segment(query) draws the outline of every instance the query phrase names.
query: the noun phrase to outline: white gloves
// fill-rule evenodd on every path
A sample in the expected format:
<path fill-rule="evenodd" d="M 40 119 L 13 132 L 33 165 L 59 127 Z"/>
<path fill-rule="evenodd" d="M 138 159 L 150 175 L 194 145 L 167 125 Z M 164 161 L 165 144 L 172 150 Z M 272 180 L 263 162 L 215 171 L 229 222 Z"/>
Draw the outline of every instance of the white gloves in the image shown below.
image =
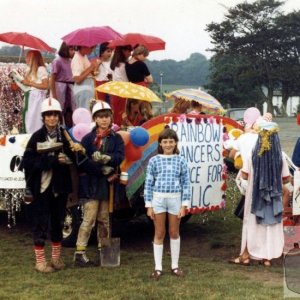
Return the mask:
<path fill-rule="evenodd" d="M 105 154 L 101 154 L 101 152 L 99 151 L 95 151 L 92 155 L 92 157 L 93 161 L 103 163 L 101 164 L 106 164 L 111 160 L 111 156 Z"/>

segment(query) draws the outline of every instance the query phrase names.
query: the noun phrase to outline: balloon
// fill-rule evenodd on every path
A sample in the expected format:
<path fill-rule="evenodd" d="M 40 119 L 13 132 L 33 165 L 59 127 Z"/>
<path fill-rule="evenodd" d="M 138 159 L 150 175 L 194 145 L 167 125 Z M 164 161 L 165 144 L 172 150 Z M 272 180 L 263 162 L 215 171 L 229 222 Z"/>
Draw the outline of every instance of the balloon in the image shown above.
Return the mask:
<path fill-rule="evenodd" d="M 72 119 L 74 124 L 76 125 L 80 123 L 89 124 L 91 123 L 92 119 L 91 114 L 89 110 L 85 108 L 78 108 L 73 112 Z"/>
<path fill-rule="evenodd" d="M 244 115 L 243 119 L 247 126 L 252 126 L 255 122 L 261 115 L 259 110 L 255 107 L 251 107 L 245 110 Z"/>
<path fill-rule="evenodd" d="M 117 131 L 118 134 L 120 134 L 124 142 L 125 147 L 126 146 L 130 140 L 130 133 L 126 131 Z"/>
<path fill-rule="evenodd" d="M 134 161 L 139 160 L 142 156 L 143 152 L 141 147 L 138 147 L 133 144 L 130 142 L 129 141 L 125 148 L 125 156 L 128 161 Z"/>
<path fill-rule="evenodd" d="M 73 127 L 72 132 L 74 137 L 77 141 L 81 142 L 82 138 L 88 133 L 92 130 L 88 124 L 80 123 Z"/>
<path fill-rule="evenodd" d="M 137 127 L 130 131 L 130 139 L 132 143 L 136 146 L 143 146 L 147 144 L 149 140 L 149 134 L 147 130 L 141 127 Z"/>

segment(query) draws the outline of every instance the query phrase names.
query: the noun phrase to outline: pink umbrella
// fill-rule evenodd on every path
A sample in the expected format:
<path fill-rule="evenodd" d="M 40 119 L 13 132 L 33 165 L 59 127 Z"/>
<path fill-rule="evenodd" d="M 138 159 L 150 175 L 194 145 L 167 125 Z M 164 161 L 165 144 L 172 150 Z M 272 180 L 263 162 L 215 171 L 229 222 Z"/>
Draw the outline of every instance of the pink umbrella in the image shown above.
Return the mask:
<path fill-rule="evenodd" d="M 8 32 L 0 34 L 0 41 L 5 42 L 10 44 L 19 45 L 24 47 L 24 46 L 35 49 L 42 50 L 50 52 L 54 52 L 52 48 L 43 41 L 40 39 L 36 37 L 25 32 Z"/>
<path fill-rule="evenodd" d="M 122 35 L 111 28 L 112 27 L 106 26 L 100 26 L 96 27 L 93 27 L 81 28 L 74 31 L 62 37 L 62 39 L 67 45 L 92 47 L 98 44 L 112 40 L 118 39 L 122 38 Z"/>
<path fill-rule="evenodd" d="M 133 47 L 137 45 L 138 44 L 143 45 L 150 51 L 160 50 L 164 50 L 165 48 L 165 41 L 157 37 L 149 35 L 147 35 L 139 33 L 129 33 L 123 35 L 122 39 L 115 40 L 111 42 L 109 44 L 111 48 L 115 48 L 117 46 L 121 46 L 130 45 Z"/>

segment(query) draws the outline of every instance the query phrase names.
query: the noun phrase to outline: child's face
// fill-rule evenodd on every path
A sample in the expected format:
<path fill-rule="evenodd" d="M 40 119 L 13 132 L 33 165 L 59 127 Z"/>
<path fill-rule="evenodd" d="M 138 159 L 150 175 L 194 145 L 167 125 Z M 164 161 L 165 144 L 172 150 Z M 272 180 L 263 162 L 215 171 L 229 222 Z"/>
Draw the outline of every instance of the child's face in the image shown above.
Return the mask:
<path fill-rule="evenodd" d="M 168 139 L 162 139 L 160 143 L 161 148 L 162 146 L 163 154 L 167 155 L 174 154 L 174 150 L 177 144 L 175 140 L 170 138 L 166 138 Z"/>
<path fill-rule="evenodd" d="M 94 119 L 97 125 L 100 129 L 104 130 L 108 129 L 111 123 L 111 117 L 109 116 L 98 116 L 96 115 Z"/>

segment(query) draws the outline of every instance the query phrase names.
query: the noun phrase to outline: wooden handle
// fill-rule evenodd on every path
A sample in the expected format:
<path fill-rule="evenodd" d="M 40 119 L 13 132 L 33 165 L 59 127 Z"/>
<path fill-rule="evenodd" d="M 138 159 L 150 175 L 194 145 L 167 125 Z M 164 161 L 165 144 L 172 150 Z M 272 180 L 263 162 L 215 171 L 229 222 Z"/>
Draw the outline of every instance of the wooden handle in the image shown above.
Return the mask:
<path fill-rule="evenodd" d="M 114 192 L 114 186 L 113 184 L 109 184 L 109 213 L 112 213 L 113 212 Z"/>

